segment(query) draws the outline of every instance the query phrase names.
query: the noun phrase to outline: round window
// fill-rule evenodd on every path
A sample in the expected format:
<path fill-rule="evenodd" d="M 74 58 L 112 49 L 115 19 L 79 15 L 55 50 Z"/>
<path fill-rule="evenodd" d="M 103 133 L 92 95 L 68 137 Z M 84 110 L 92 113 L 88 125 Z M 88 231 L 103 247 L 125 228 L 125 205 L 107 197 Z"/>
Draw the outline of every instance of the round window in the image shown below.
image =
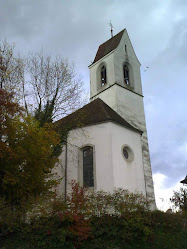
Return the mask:
<path fill-rule="evenodd" d="M 128 162 L 132 162 L 134 159 L 134 154 L 132 150 L 129 146 L 125 145 L 123 146 L 122 147 L 122 152 L 124 159 Z"/>

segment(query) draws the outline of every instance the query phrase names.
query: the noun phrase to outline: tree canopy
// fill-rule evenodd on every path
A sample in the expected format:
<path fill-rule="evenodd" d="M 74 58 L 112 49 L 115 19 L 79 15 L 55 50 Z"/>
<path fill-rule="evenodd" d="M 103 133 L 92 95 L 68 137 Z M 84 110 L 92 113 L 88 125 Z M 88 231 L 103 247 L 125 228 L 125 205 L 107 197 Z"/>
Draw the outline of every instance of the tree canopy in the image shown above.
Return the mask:
<path fill-rule="evenodd" d="M 174 205 L 175 208 L 179 208 L 182 212 L 184 212 L 182 213 L 187 215 L 187 188 L 183 187 L 182 186 L 179 190 L 173 191 L 173 195 L 170 200 L 171 200 L 171 201 Z"/>
<path fill-rule="evenodd" d="M 82 97 L 83 89 L 83 84 L 80 76 L 75 73 L 74 64 L 59 56 L 54 57 L 46 55 L 43 51 L 35 53 L 29 53 L 25 59 L 20 56 L 17 56 L 15 52 L 15 46 L 8 43 L 5 40 L 0 43 L 0 88 L 16 94 L 14 95 L 22 106 L 26 109 L 27 113 L 34 115 L 37 120 L 39 121 L 41 126 L 47 122 L 51 122 L 78 109 L 83 103 Z"/>
<path fill-rule="evenodd" d="M 45 55 L 43 51 L 36 53 L 31 53 L 24 59 L 16 55 L 15 50 L 15 44 L 10 44 L 5 40 L 0 42 L 0 197 L 13 206 L 18 205 L 22 202 L 25 202 L 32 198 L 39 196 L 54 189 L 53 187 L 58 181 L 54 169 L 58 162 L 58 158 L 62 145 L 62 135 L 57 134 L 52 126 L 53 121 L 58 117 L 61 117 L 73 111 L 81 106 L 82 84 L 81 78 L 75 72 L 74 65 L 68 62 L 68 60 L 58 56 L 54 58 L 50 56 Z"/>
<path fill-rule="evenodd" d="M 36 197 L 51 190 L 53 186 L 58 182 L 55 179 L 55 174 L 53 170 L 58 162 L 58 158 L 54 154 L 55 147 L 59 142 L 59 135 L 52 129 L 51 125 L 48 124 L 42 127 L 39 126 L 39 122 L 30 116 L 25 116 L 22 108 L 18 104 L 13 101 L 13 95 L 1 89 L 0 90 L 0 146 L 0 197 L 4 199 L 13 206 L 18 205 L 24 201 L 28 201 L 29 198 Z"/>

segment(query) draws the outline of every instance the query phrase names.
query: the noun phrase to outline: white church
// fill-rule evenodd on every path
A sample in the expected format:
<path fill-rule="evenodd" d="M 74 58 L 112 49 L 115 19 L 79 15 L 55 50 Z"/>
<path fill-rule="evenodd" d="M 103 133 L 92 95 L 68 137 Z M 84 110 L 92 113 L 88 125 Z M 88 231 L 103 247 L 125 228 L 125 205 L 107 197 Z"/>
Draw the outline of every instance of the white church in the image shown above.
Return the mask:
<path fill-rule="evenodd" d="M 142 192 L 148 199 L 153 201 L 152 209 L 156 208 L 148 143 L 146 127 L 140 71 L 140 63 L 134 51 L 126 29 L 125 29 L 99 46 L 97 53 L 93 62 L 89 67 L 90 71 L 90 103 L 80 109 L 57 122 L 60 128 L 68 130 L 67 140 L 60 157 L 63 167 L 58 170 L 60 175 L 64 176 L 60 184 L 59 189 L 61 193 L 70 191 L 70 184 L 71 180 L 75 180 L 85 187 L 96 190 L 112 191 L 117 188 L 127 189 L 132 192 Z"/>

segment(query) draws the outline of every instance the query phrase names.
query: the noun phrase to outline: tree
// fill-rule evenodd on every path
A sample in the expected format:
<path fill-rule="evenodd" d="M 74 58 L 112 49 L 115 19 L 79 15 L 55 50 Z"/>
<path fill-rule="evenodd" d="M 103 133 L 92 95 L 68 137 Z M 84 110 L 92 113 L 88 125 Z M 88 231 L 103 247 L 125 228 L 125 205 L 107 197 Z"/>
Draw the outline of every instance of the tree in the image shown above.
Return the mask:
<path fill-rule="evenodd" d="M 15 55 L 14 45 L 10 45 L 4 40 L 0 45 L 0 122 L 0 184 L 1 196 L 10 201 L 12 206 L 18 204 L 23 200 L 27 200 L 31 195 L 36 196 L 50 189 L 55 182 L 54 179 L 53 168 L 58 161 L 58 157 L 62 146 L 62 141 L 60 143 L 58 136 L 49 124 L 56 118 L 67 114 L 81 106 L 82 83 L 80 78 L 75 73 L 73 65 L 60 57 L 53 59 L 42 52 L 34 54 L 30 54 L 25 60 Z M 24 111 L 21 106 L 24 106 Z M 61 140 L 63 139 L 61 134 Z"/>
<path fill-rule="evenodd" d="M 74 70 L 74 66 L 69 64 L 68 60 L 64 60 L 59 56 L 53 60 L 52 57 L 44 55 L 44 52 L 34 54 L 30 54 L 27 61 L 28 73 L 30 79 L 29 83 L 32 87 L 35 106 L 35 117 L 40 121 L 42 125 L 46 122 L 50 122 L 54 119 L 59 116 L 66 115 L 75 110 L 81 105 L 82 83 L 80 77 L 77 76 Z"/>
<path fill-rule="evenodd" d="M 76 74 L 74 69 L 74 65 L 68 62 L 68 60 L 58 56 L 54 59 L 50 56 L 45 55 L 43 51 L 34 54 L 30 53 L 25 60 L 15 54 L 15 46 L 8 44 L 5 40 L 0 43 L 0 88 L 11 92 L 15 91 L 15 95 L 19 101 L 24 107 L 28 113 L 32 114 L 40 122 L 41 126 L 48 122 L 52 122 L 53 120 L 68 114 L 77 109 L 82 105 L 83 101 L 82 99 L 83 85 L 81 77 Z"/>
<path fill-rule="evenodd" d="M 0 42 L 0 88 L 6 90 L 10 92 L 17 91 L 17 95 L 23 91 L 21 91 L 22 87 L 22 83 L 23 61 L 20 57 L 15 55 L 14 48 L 15 48 L 14 44 L 10 45 L 5 39 L 4 41 Z"/>
<path fill-rule="evenodd" d="M 176 191 L 173 191 L 173 195 L 170 199 L 170 201 L 174 204 L 175 208 L 179 208 L 183 213 L 187 214 L 187 189 L 184 187 Z"/>
<path fill-rule="evenodd" d="M 38 123 L 34 118 L 29 116 L 25 117 L 23 109 L 18 104 L 13 101 L 13 94 L 10 94 L 0 88 L 0 149 L 0 197 L 2 198 L 13 207 L 15 207 L 26 203 L 30 200 L 48 192 L 52 191 L 52 187 L 58 183 L 58 179 L 54 177 L 57 175 L 53 171 L 59 159 L 54 154 L 56 145 L 59 143 L 59 137 L 49 124 L 41 128 Z"/>
<path fill-rule="evenodd" d="M 74 65 L 69 63 L 67 59 L 64 59 L 59 56 L 54 59 L 50 56 L 45 55 L 42 51 L 38 53 L 28 55 L 26 60 L 15 54 L 15 46 L 8 44 L 5 40 L 0 43 L 0 88 L 10 92 L 15 91 L 17 96 L 19 95 L 19 99 L 22 99 L 22 102 L 28 113 L 34 112 L 37 119 L 43 124 L 46 122 L 50 122 L 58 116 L 66 115 L 75 110 L 81 105 L 82 83 L 81 78 L 77 76 L 74 69 Z"/>

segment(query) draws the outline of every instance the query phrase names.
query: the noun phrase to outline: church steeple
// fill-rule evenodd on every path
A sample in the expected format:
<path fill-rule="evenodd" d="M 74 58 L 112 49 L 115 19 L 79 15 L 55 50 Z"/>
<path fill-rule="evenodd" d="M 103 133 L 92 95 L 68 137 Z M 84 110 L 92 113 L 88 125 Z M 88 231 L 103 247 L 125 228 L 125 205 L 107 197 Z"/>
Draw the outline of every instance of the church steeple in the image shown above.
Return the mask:
<path fill-rule="evenodd" d="M 125 29 L 104 43 L 100 45 L 97 52 L 93 63 L 89 66 L 91 83 L 90 88 L 90 99 L 93 100 L 97 98 L 101 99 L 122 117 L 133 126 L 144 132 L 141 138 L 142 146 L 142 157 L 144 168 L 144 172 L 146 192 L 147 197 L 149 200 L 153 200 L 153 208 L 155 208 L 153 183 L 148 143 L 144 110 L 143 98 L 140 71 L 140 63 L 134 51 L 126 29 Z"/>
<path fill-rule="evenodd" d="M 101 92 L 105 90 L 115 84 L 139 94 L 142 95 L 142 91 L 140 73 L 140 64 L 136 56 L 129 38 L 126 29 L 125 29 L 104 43 L 100 45 L 97 52 L 93 63 L 89 66 L 90 70 L 91 87 L 90 91 L 90 95 L 91 99 L 97 96 Z M 105 78 L 107 79 L 107 83 L 103 84 L 103 80 L 102 73 L 103 67 L 105 67 Z"/>

